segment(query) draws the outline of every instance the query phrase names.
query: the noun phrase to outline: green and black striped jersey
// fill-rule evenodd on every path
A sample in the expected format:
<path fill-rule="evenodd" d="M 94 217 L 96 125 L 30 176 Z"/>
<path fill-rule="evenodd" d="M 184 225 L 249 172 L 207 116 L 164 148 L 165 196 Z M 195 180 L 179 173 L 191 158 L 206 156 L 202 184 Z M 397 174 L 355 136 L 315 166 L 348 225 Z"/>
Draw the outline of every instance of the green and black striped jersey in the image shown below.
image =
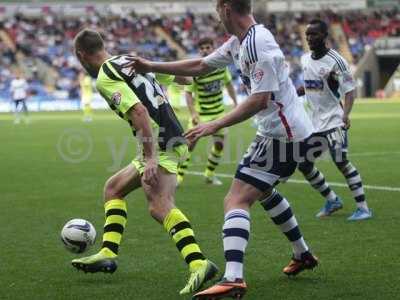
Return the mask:
<path fill-rule="evenodd" d="M 127 113 L 134 105 L 140 102 L 146 107 L 149 113 L 154 131 L 158 137 L 158 143 L 159 147 L 162 151 L 169 150 L 177 146 L 185 143 L 183 136 L 183 130 L 159 83 L 156 79 L 154 73 L 138 74 L 130 74 L 130 68 L 124 68 L 124 64 L 128 62 L 129 55 L 122 55 L 112 57 L 104 62 L 99 72 L 96 82 L 96 88 L 109 105 L 112 110 L 132 126 L 132 121 Z"/>
<path fill-rule="evenodd" d="M 219 69 L 209 74 L 193 78 L 193 83 L 187 87 L 185 90 L 194 94 L 195 109 L 201 117 L 216 117 L 220 115 L 224 112 L 223 93 L 224 87 L 232 81 L 232 77 L 228 69 L 224 68 L 225 69 Z"/>

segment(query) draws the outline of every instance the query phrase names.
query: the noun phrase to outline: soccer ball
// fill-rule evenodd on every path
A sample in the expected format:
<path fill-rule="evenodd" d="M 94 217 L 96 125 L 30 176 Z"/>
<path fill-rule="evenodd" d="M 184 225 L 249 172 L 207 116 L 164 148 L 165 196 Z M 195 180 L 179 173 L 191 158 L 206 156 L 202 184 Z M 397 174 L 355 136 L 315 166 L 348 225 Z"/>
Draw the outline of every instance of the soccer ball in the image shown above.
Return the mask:
<path fill-rule="evenodd" d="M 61 239 L 64 244 L 66 249 L 74 253 L 82 253 L 89 249 L 95 242 L 96 236 L 96 231 L 93 225 L 89 222 L 83 219 L 72 219 L 66 223 L 61 232 Z"/>

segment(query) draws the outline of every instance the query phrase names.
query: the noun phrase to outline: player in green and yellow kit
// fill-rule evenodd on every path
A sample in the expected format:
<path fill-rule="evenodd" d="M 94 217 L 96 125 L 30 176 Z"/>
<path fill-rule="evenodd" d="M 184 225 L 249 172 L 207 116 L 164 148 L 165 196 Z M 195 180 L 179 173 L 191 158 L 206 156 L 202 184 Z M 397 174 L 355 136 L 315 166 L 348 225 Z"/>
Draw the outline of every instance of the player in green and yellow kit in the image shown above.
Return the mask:
<path fill-rule="evenodd" d="M 209 74 L 193 78 L 193 83 L 186 88 L 186 100 L 191 117 L 189 121 L 189 129 L 199 124 L 215 120 L 220 118 L 224 115 L 225 107 L 223 101 L 224 96 L 223 93 L 225 87 L 235 106 L 237 105 L 236 93 L 232 83 L 232 77 L 229 70 L 226 68 L 224 69 L 219 69 Z M 213 135 L 213 145 L 209 154 L 206 169 L 204 173 L 206 183 L 217 185 L 222 185 L 221 181 L 215 176 L 215 170 L 222 158 L 226 131 L 222 130 Z M 210 54 L 214 51 L 214 43 L 212 39 L 208 38 L 203 38 L 198 42 L 199 54 L 204 57 Z M 190 154 L 185 162 L 179 163 L 178 172 L 178 184 L 181 184 L 190 161 Z M 195 145 L 191 145 L 189 151 L 193 152 Z"/>
<path fill-rule="evenodd" d="M 173 83 L 167 87 L 167 91 L 170 101 L 171 105 L 175 111 L 179 111 L 181 107 L 181 101 L 182 95 L 184 91 L 184 87 L 183 86 L 176 83 Z"/>
<path fill-rule="evenodd" d="M 93 97 L 93 92 L 92 81 L 91 77 L 86 74 L 85 75 L 83 72 L 79 74 L 79 79 L 81 98 L 82 107 L 84 116 L 83 119 L 84 122 L 91 122 L 92 120 L 92 109 L 91 104 Z"/>
<path fill-rule="evenodd" d="M 182 136 L 183 130 L 166 98 L 160 85 L 152 73 L 142 74 L 131 73 L 124 65 L 129 61 L 129 55 L 111 56 L 106 52 L 102 38 L 96 31 L 85 29 L 77 35 L 74 42 L 76 54 L 82 65 L 91 76 L 96 78 L 96 88 L 115 113 L 128 122 L 141 145 L 138 157 L 130 164 L 115 174 L 106 182 L 104 190 L 105 208 L 105 222 L 102 248 L 98 253 L 91 256 L 73 260 L 72 265 L 78 269 L 87 272 L 102 272 L 113 273 L 117 268 L 116 260 L 120 243 L 127 219 L 127 207 L 124 198 L 132 191 L 142 187 L 148 201 L 149 211 L 151 215 L 155 220 L 164 225 L 189 267 L 190 275 L 187 285 L 181 290 L 180 294 L 187 294 L 196 291 L 207 281 L 214 277 L 218 271 L 216 266 L 204 257 L 196 241 L 189 221 L 181 211 L 175 207 L 174 200 L 176 185 L 177 162 L 185 158 L 188 152 L 186 141 Z"/>

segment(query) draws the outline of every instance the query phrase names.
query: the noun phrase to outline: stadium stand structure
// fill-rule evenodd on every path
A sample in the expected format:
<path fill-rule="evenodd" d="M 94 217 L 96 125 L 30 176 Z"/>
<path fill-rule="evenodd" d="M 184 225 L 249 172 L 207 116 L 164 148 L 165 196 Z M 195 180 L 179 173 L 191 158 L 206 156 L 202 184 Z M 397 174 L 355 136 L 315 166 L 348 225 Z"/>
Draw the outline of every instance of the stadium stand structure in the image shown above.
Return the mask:
<path fill-rule="evenodd" d="M 29 79 L 35 94 L 41 97 L 71 99 L 79 97 L 77 77 L 80 67 L 72 51 L 72 41 L 75 34 L 83 27 L 90 27 L 102 32 L 107 42 L 107 46 L 114 54 L 134 51 L 139 55 L 155 60 L 167 61 L 195 55 L 197 40 L 205 36 L 212 37 L 219 45 L 228 38 L 214 14 L 196 14 L 189 12 L 178 15 L 137 15 L 133 12 L 122 16 L 112 15 L 104 16 L 92 11 L 78 17 L 63 17 L 48 11 L 41 17 L 29 17 L 19 14 L 7 17 L 0 22 L 0 98 L 6 99 L 8 94 L 8 86 L 15 68 L 21 69 Z M 329 11 L 316 13 L 285 13 L 269 14 L 262 10 L 256 12 L 257 19 L 268 27 L 275 35 L 290 63 L 293 79 L 296 85 L 302 84 L 302 73 L 299 63 L 301 55 L 307 50 L 305 35 L 305 25 L 311 19 L 317 17 L 323 18 L 331 24 L 331 46 L 336 49 L 350 62 L 354 63 L 354 68 L 365 54 L 373 45 L 376 39 L 388 36 L 398 37 L 400 33 L 400 18 L 398 10 L 394 9 L 374 11 L 336 13 Z M 374 87 L 383 88 L 384 84 L 378 80 Z"/>

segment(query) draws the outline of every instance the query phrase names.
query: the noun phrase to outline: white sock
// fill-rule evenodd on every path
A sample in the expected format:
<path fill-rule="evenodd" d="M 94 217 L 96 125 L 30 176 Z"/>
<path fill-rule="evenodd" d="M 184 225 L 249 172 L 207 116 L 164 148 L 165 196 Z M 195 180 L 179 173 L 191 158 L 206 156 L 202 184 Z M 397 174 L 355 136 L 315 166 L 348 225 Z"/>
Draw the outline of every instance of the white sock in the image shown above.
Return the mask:
<path fill-rule="evenodd" d="M 229 281 L 235 281 L 235 279 L 243 279 L 243 263 L 245 251 L 247 246 L 250 233 L 250 213 L 241 209 L 236 209 L 228 212 L 225 216 L 225 222 L 223 228 L 223 243 L 226 262 L 226 267 L 224 277 Z"/>

